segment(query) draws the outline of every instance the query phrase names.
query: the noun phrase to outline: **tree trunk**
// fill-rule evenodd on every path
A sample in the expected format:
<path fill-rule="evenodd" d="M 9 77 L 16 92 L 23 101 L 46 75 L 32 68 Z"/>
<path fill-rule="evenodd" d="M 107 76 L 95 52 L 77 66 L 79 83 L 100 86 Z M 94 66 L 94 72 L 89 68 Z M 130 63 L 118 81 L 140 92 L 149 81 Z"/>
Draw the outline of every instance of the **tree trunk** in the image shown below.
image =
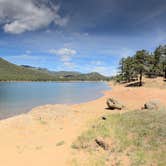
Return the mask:
<path fill-rule="evenodd" d="M 140 71 L 139 84 L 139 86 L 142 86 L 142 71 Z"/>

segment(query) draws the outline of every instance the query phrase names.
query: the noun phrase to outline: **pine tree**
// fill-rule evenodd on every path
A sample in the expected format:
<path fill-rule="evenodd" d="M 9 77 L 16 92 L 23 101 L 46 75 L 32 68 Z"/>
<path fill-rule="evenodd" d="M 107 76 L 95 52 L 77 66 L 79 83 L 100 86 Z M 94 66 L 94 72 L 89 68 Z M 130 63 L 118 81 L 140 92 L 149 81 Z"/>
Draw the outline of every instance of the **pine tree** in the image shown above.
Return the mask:
<path fill-rule="evenodd" d="M 137 51 L 134 57 L 135 64 L 134 65 L 134 69 L 139 76 L 139 86 L 142 86 L 142 80 L 143 74 L 147 69 L 147 63 L 148 65 L 147 60 L 147 58 L 149 53 L 145 50 L 140 50 L 142 51 Z"/>

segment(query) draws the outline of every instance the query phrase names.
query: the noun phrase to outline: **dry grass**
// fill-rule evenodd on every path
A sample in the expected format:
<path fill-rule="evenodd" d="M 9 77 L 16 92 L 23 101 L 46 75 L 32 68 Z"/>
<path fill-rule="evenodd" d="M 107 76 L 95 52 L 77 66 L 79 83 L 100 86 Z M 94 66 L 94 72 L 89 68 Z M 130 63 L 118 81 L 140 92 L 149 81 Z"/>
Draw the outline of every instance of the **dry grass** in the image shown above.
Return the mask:
<path fill-rule="evenodd" d="M 73 143 L 72 147 L 89 153 L 86 166 L 92 166 L 87 162 L 93 163 L 93 161 L 97 163 L 96 165 L 111 165 L 109 164 L 118 165 L 131 165 L 136 166 L 143 165 L 147 165 L 166 166 L 166 110 L 161 110 L 159 111 L 132 111 L 121 114 L 115 114 L 107 116 L 107 120 L 104 121 L 100 119 L 95 122 L 89 130 L 85 132 Z M 107 139 L 110 139 L 113 143 L 110 150 L 104 152 L 104 155 L 100 152 L 99 147 L 93 146 L 94 139 L 99 136 Z M 81 160 L 76 162 L 81 163 Z"/>

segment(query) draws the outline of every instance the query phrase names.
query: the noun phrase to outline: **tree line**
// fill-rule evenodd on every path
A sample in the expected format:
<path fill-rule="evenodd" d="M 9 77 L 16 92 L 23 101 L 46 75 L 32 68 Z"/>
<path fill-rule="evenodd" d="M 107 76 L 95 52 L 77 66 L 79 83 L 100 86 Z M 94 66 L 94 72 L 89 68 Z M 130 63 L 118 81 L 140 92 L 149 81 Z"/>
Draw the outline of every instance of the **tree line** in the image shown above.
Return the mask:
<path fill-rule="evenodd" d="M 150 51 L 144 50 L 140 50 L 136 52 L 134 56 L 129 56 L 120 60 L 119 67 L 119 72 L 117 76 L 116 75 L 116 80 L 119 82 L 130 82 L 135 80 L 139 80 L 139 86 L 142 86 L 142 79 L 143 75 L 145 75 L 152 78 L 152 77 L 163 76 L 165 80 L 166 78 L 166 45 L 159 45 L 161 46 L 157 47 L 153 53 L 148 52 Z"/>

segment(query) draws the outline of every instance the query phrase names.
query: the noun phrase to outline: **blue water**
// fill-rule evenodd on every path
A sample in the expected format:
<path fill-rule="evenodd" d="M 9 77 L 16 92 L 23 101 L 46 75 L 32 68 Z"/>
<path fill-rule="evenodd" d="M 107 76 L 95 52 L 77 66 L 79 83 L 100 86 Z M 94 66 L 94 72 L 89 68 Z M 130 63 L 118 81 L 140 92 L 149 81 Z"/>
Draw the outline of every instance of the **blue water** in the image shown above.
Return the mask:
<path fill-rule="evenodd" d="M 72 104 L 86 102 L 92 100 L 93 100 L 102 96 L 102 91 L 110 89 L 106 83 L 102 82 L 70 82 L 66 83 L 58 82 L 1 82 L 0 85 L 0 119 L 8 118 L 9 117 L 23 113 L 27 112 L 36 106 L 48 104 Z"/>

